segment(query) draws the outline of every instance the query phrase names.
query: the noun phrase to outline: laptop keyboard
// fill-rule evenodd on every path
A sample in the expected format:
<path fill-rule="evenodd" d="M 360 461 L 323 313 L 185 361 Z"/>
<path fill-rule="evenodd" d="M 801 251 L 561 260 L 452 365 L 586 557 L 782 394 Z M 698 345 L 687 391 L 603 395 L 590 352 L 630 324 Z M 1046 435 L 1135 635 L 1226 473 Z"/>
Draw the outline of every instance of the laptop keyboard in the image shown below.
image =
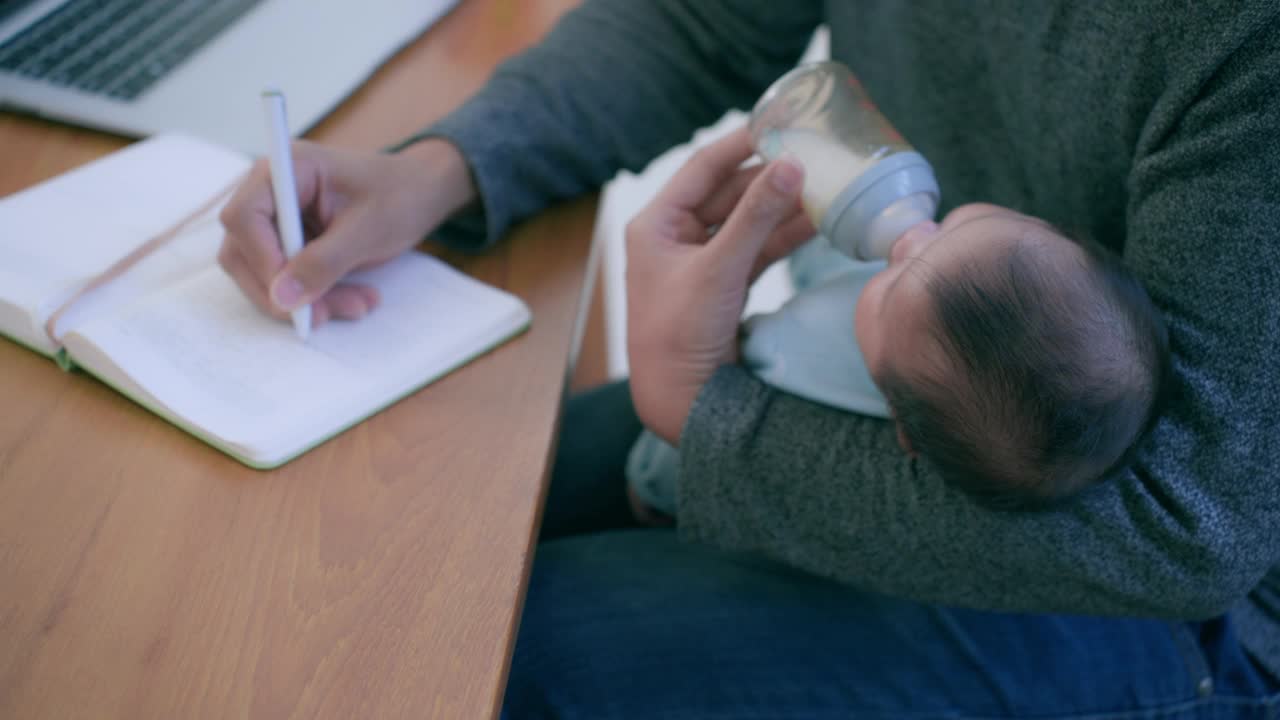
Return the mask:
<path fill-rule="evenodd" d="M 261 0 L 71 0 L 0 46 L 0 70 L 66 87 L 127 101 L 137 97 Z"/>

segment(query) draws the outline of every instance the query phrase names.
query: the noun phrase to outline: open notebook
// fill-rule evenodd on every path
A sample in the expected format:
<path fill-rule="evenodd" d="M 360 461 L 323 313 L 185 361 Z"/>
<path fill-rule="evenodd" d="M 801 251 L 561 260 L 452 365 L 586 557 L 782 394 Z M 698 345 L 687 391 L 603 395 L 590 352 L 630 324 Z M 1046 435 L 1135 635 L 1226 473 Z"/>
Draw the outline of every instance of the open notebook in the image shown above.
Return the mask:
<path fill-rule="evenodd" d="M 51 337 L 44 328 L 48 320 L 95 277 L 149 239 L 180 221 L 238 179 L 250 167 L 248 157 L 188 136 L 161 134 L 0 201 L 0 332 L 67 366 L 79 366 L 162 417 L 248 465 L 263 468 L 280 465 L 528 328 L 530 310 L 517 298 L 456 271 L 433 257 L 414 252 L 356 277 L 380 290 L 383 304 L 359 323 L 331 322 L 313 332 L 306 344 L 295 337 L 290 323 L 273 321 L 256 310 L 215 262 L 222 235 L 215 208 L 119 276 L 81 296 L 59 314 Z"/>

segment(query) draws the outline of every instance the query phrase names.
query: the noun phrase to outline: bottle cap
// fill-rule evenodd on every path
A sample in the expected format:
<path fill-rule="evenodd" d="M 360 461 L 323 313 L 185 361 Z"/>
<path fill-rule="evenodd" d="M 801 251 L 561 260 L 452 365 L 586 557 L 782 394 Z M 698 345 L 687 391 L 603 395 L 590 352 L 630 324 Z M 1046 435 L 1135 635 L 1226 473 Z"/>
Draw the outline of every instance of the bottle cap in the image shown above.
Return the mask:
<path fill-rule="evenodd" d="M 922 155 L 914 152 L 901 152 L 887 156 L 865 171 L 837 195 L 822 218 L 819 229 L 837 249 L 855 259 L 868 260 L 887 257 L 892 242 L 911 225 L 934 218 L 939 201 L 940 191 L 931 167 Z"/>

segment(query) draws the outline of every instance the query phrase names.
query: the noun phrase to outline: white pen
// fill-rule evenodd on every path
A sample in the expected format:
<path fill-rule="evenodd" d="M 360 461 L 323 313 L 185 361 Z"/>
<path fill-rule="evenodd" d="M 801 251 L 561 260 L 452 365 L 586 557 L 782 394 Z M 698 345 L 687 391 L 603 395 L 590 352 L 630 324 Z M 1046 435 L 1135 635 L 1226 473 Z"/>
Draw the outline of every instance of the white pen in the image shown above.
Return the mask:
<path fill-rule="evenodd" d="M 277 89 L 263 90 L 262 96 L 267 132 L 268 160 L 276 212 L 277 229 L 280 236 L 285 257 L 290 259 L 303 249 L 304 239 L 290 147 L 290 139 L 283 93 Z M 311 305 L 304 305 L 292 310 L 291 317 L 297 336 L 304 341 L 308 339 L 311 322 Z"/>

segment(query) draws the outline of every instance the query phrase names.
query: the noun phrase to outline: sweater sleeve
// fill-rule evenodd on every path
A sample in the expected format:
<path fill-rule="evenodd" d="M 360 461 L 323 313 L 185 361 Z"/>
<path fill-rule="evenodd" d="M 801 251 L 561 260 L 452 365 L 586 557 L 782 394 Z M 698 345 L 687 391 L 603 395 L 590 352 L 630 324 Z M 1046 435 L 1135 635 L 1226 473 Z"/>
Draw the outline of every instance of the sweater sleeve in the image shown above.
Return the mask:
<path fill-rule="evenodd" d="M 428 137 L 441 137 L 455 144 L 466 158 L 481 196 L 481 204 L 451 220 L 437 232 L 439 238 L 459 248 L 478 249 L 497 241 L 511 224 L 555 202 L 595 190 L 622 169 L 639 170 L 658 154 L 690 137 L 694 129 L 709 124 L 730 108 L 749 106 L 770 82 L 794 65 L 821 19 L 821 4 L 815 0 L 782 3 L 771 0 L 702 1 L 698 0 L 590 0 L 565 16 L 541 43 L 501 65 L 482 90 L 449 116 L 400 144 L 399 148 Z"/>
<path fill-rule="evenodd" d="M 929 602 L 1010 611 L 1123 614 L 1192 618 L 1218 615 L 1255 587 L 1280 555 L 1280 487 L 1275 466 L 1280 455 L 1280 197 L 1276 184 L 1280 176 L 1280 38 L 1261 31 L 1248 38 L 1175 108 L 1157 109 L 1144 131 L 1130 175 L 1125 257 L 1168 319 L 1174 370 L 1171 404 L 1129 470 L 1056 509 L 1035 514 L 989 511 L 943 483 L 932 469 L 898 450 L 890 423 L 835 411 L 771 390 L 739 367 L 722 368 L 702 390 L 682 431 L 678 523 L 683 536 L 738 550 L 760 551 L 795 566 L 872 590 Z"/>

